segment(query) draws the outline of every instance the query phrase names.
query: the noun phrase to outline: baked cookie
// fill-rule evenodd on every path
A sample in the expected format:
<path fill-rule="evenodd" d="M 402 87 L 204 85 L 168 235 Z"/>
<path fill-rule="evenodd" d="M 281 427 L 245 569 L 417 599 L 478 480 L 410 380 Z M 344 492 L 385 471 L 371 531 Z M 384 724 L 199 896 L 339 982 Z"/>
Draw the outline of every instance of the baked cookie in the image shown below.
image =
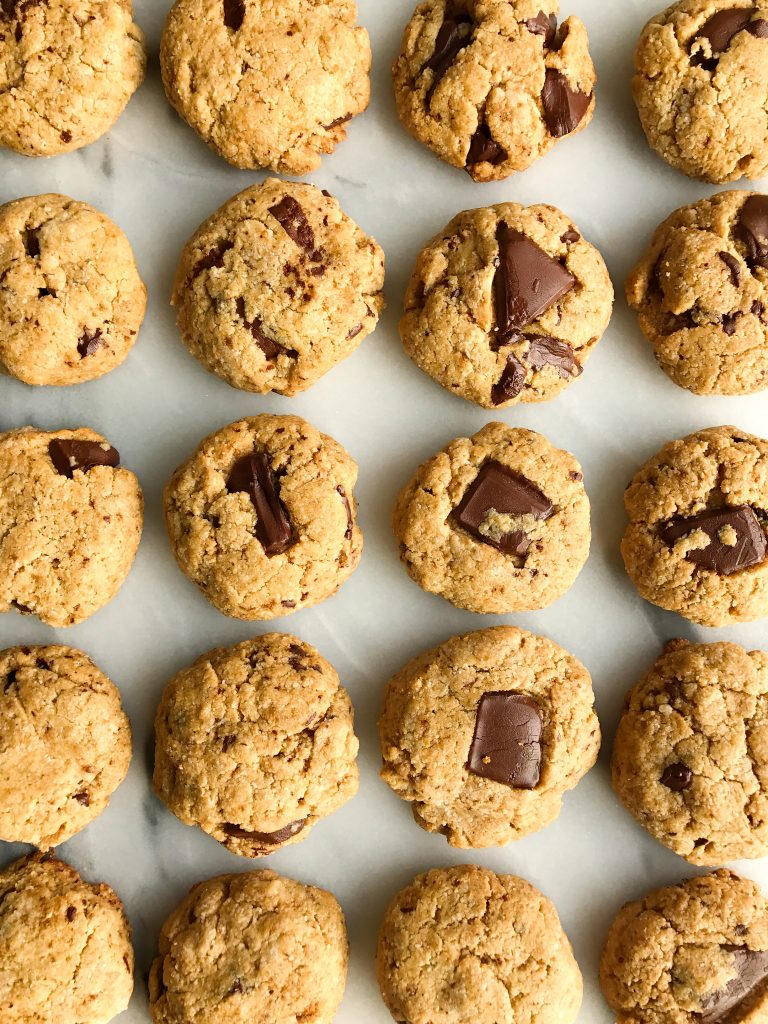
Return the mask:
<path fill-rule="evenodd" d="M 377 974 L 383 999 L 394 1019 L 401 1024 L 548 1024 L 570 1024 L 576 1019 L 582 999 L 582 977 L 553 904 L 528 882 L 512 875 L 500 875 L 479 866 L 464 865 L 431 870 L 418 876 L 395 896 L 387 911 L 378 937 Z"/>
<path fill-rule="evenodd" d="M 461 609 L 477 612 L 501 614 L 545 608 L 570 588 L 587 559 L 590 541 L 590 511 L 580 466 L 572 454 L 555 448 L 545 437 L 533 431 L 492 421 L 470 438 L 457 438 L 421 466 L 398 496 L 393 513 L 393 524 L 401 559 L 409 574 L 426 591 L 439 594 Z"/>
<path fill-rule="evenodd" d="M 159 951 L 148 978 L 150 1007 L 154 1024 L 198 1024 L 202 1021 L 231 1024 L 248 1020 L 249 1024 L 305 1024 L 331 1024 L 344 992 L 348 960 L 348 942 L 344 915 L 331 893 L 263 870 L 241 874 L 225 875 L 197 884 L 165 922 L 159 936 Z"/>
<path fill-rule="evenodd" d="M 698 394 L 748 394 L 768 388 L 768 195 L 730 190 L 676 211 L 658 227 L 648 248 L 627 280 L 627 300 L 637 315 L 641 329 L 653 347 L 659 365 L 674 382 Z"/>
<path fill-rule="evenodd" d="M 138 273 L 131 246 L 123 232 L 106 216 L 90 206 L 59 194 L 26 197 L 0 207 L 0 369 L 30 385 L 70 385 L 96 379 L 123 363 L 134 343 L 146 309 L 146 289 Z"/>
<path fill-rule="evenodd" d="M 227 202 L 204 223 L 186 245 L 177 270 L 172 296 L 182 337 L 192 354 L 208 369 L 233 386 L 248 391 L 292 395 L 307 388 L 353 351 L 375 328 L 383 308 L 384 255 L 379 246 L 342 212 L 335 198 L 311 185 L 270 179 L 245 190 Z"/>
<path fill-rule="evenodd" d="M 27 646 L 0 651 L 0 841 L 29 843 L 44 849 L 63 843 L 101 814 L 128 771 L 131 757 L 131 730 L 116 687 L 83 652 L 66 646 Z"/>
<path fill-rule="evenodd" d="M 371 48 L 366 29 L 355 26 L 357 10 L 353 0 L 194 0 L 177 0 L 169 15 L 161 42 L 160 59 L 166 96 L 178 113 L 214 151 L 234 166 L 246 169 L 267 168 L 286 174 L 303 174 L 319 168 L 322 154 L 331 153 L 346 136 L 346 123 L 367 108 L 370 96 Z"/>
<path fill-rule="evenodd" d="M 452 846 L 477 848 L 503 844 L 545 827 L 559 815 L 564 793 L 574 787 L 596 760 L 600 742 L 600 727 L 593 709 L 594 696 L 589 673 L 576 658 L 549 640 L 512 627 L 501 626 L 458 636 L 412 660 L 391 679 L 386 687 L 380 730 L 384 780 L 400 797 L 411 802 L 414 818 L 426 831 L 443 833 Z"/>
<path fill-rule="evenodd" d="M 78 149 L 98 139 L 113 126 L 144 78 L 146 62 L 144 36 L 133 20 L 132 0 L 5 0 L 0 5 L 0 144 L 28 156 L 49 156 Z"/>
<path fill-rule="evenodd" d="M 629 521 L 621 546 L 626 571 L 644 599 L 705 626 L 720 626 L 759 619 L 768 614 L 768 442 L 731 426 L 707 428 L 667 444 L 636 473 L 625 493 L 625 505 Z"/>
<path fill-rule="evenodd" d="M 357 524 L 353 488 L 357 478 L 357 465 L 340 444 L 296 416 L 261 415 L 235 422 L 205 438 L 190 459 L 175 472 L 165 489 L 165 518 L 171 543 L 178 565 L 221 613 L 245 620 L 268 620 L 311 606 L 333 595 L 354 571 L 362 553 L 362 534 Z"/>
<path fill-rule="evenodd" d="M 4 1024 L 106 1024 L 127 1008 L 133 988 L 134 959 L 130 928 L 120 899 L 107 884 L 89 884 L 63 861 L 36 853 L 13 863 L 0 872 L 0 1018 Z"/>
<path fill-rule="evenodd" d="M 475 181 L 500 180 L 525 169 L 550 150 L 559 139 L 585 128 L 594 113 L 595 70 L 589 54 L 586 28 L 578 18 L 570 17 L 557 27 L 558 0 L 425 0 L 419 4 L 405 30 L 400 54 L 392 66 L 398 115 L 408 131 L 450 165 L 465 169 Z"/>
<path fill-rule="evenodd" d="M 552 206 L 539 205 L 526 208 L 512 202 L 460 213 L 420 252 L 407 290 L 400 334 L 405 350 L 418 367 L 449 391 L 486 408 L 498 408 L 522 402 L 541 402 L 555 396 L 582 373 L 584 363 L 607 327 L 613 303 L 613 289 L 602 255 L 579 234 L 567 216 Z"/>
<path fill-rule="evenodd" d="M 601 961 L 600 982 L 606 999 L 615 1012 L 618 1024 L 760 1024 L 768 1013 L 768 905 L 756 884 L 729 871 L 721 870 L 657 890 L 640 900 L 624 905 L 613 923 Z"/>
<path fill-rule="evenodd" d="M 140 541 L 143 519 L 143 496 L 134 473 L 119 466 L 120 454 L 97 432 L 86 428 L 46 432 L 27 427 L 0 434 L 0 612 L 15 610 L 37 616 L 42 622 L 58 628 L 82 622 L 113 599 L 128 574 Z"/>

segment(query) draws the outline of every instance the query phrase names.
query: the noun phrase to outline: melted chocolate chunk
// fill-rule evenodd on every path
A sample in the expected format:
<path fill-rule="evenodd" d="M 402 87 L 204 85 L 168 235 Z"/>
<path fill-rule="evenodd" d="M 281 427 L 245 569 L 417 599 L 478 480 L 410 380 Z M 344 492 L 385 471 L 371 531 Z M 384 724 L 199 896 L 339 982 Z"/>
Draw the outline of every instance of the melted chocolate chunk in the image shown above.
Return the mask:
<path fill-rule="evenodd" d="M 239 297 L 236 301 L 236 308 L 237 314 L 264 354 L 267 360 L 274 360 L 280 355 L 286 355 L 292 358 L 297 358 L 298 354 L 295 350 L 288 349 L 266 335 L 262 329 L 262 322 L 258 316 L 251 321 L 246 318 L 245 302 L 243 297 Z"/>
<path fill-rule="evenodd" d="M 349 113 L 335 119 L 330 123 L 322 126 L 327 130 L 331 130 L 334 128 L 346 123 L 352 119 L 353 115 Z M 329 194 L 324 192 L 327 197 Z"/>
<path fill-rule="evenodd" d="M 581 122 L 587 111 L 592 99 L 592 94 L 586 94 L 572 88 L 563 74 L 558 70 L 550 68 L 546 70 L 544 86 L 541 95 L 546 126 L 550 134 L 557 139 L 573 132 Z"/>
<path fill-rule="evenodd" d="M 96 466 L 118 467 L 120 460 L 118 451 L 104 442 L 64 439 L 57 438 L 50 441 L 48 448 L 50 458 L 55 468 L 58 473 L 71 479 L 75 471 L 79 470 L 86 473 Z"/>
<path fill-rule="evenodd" d="M 551 365 L 556 368 L 560 377 L 566 379 L 579 376 L 584 370 L 576 359 L 572 346 L 565 342 L 557 340 L 547 336 L 529 336 L 529 347 L 526 360 L 535 372 L 540 372 L 546 365 Z"/>
<path fill-rule="evenodd" d="M 756 9 L 752 8 L 734 8 L 726 10 L 719 11 L 706 21 L 692 41 L 689 52 L 695 49 L 699 40 L 705 39 L 709 42 L 713 56 L 707 57 L 703 50 L 699 49 L 691 56 L 691 63 L 701 66 L 709 70 L 714 70 L 718 62 L 718 56 L 727 50 L 734 36 L 747 27 Z"/>
<path fill-rule="evenodd" d="M 222 825 L 222 829 L 229 837 L 251 840 L 263 846 L 275 846 L 285 842 L 303 830 L 306 825 L 307 819 L 303 819 L 292 822 L 283 828 L 272 833 L 268 833 L 256 831 L 248 831 L 234 824 L 226 823 Z"/>
<path fill-rule="evenodd" d="M 563 242 L 569 244 L 574 244 L 580 240 L 581 236 L 574 228 L 570 228 L 565 232 L 564 232 L 560 239 Z"/>
<path fill-rule="evenodd" d="M 471 166 L 483 162 L 498 165 L 504 162 L 508 156 L 507 150 L 492 138 L 490 131 L 486 124 L 481 122 L 471 140 L 466 160 L 466 165 Z"/>
<path fill-rule="evenodd" d="M 729 336 L 733 336 L 737 327 L 737 321 L 744 315 L 739 311 L 729 314 L 725 314 L 722 316 L 721 321 L 724 333 Z"/>
<path fill-rule="evenodd" d="M 213 268 L 222 268 L 224 264 L 224 254 L 234 248 L 234 243 L 228 240 L 224 240 L 208 252 L 208 254 L 197 261 L 193 268 L 191 276 L 192 279 L 196 278 L 200 273 Z"/>
<path fill-rule="evenodd" d="M 99 327 L 94 333 L 85 328 L 77 343 L 77 350 L 81 358 L 85 358 L 94 354 L 102 345 L 102 331 Z"/>
<path fill-rule="evenodd" d="M 82 791 L 73 795 L 73 799 L 82 805 L 86 807 L 90 806 L 90 797 L 87 791 Z"/>
<path fill-rule="evenodd" d="M 704 532 L 711 540 L 706 547 L 688 551 L 685 557 L 689 561 L 703 568 L 721 575 L 729 575 L 764 561 L 768 552 L 768 540 L 752 508 L 748 504 L 704 511 L 700 514 L 685 518 L 679 517 L 664 523 L 659 529 L 659 534 L 665 543 L 672 545 L 679 539 L 699 530 Z M 735 533 L 735 544 L 725 544 L 718 535 L 727 527 Z"/>
<path fill-rule="evenodd" d="M 283 552 L 294 543 L 293 528 L 287 512 L 280 499 L 278 483 L 265 453 L 259 452 L 240 458 L 232 468 L 227 484 L 228 493 L 243 492 L 248 494 L 257 513 L 256 534 L 268 558 Z"/>
<path fill-rule="evenodd" d="M 752 270 L 758 267 L 768 269 L 768 196 L 757 194 L 749 197 L 741 208 L 738 223 L 734 232 L 737 239 L 743 243 L 746 249 L 746 261 Z"/>
<path fill-rule="evenodd" d="M 3 693 L 7 693 L 15 683 L 17 676 L 17 669 L 12 669 L 5 678 L 5 682 L 3 688 Z"/>
<path fill-rule="evenodd" d="M 23 244 L 27 255 L 32 258 L 38 258 L 40 254 L 39 229 L 29 229 L 24 232 L 23 237 Z"/>
<path fill-rule="evenodd" d="M 300 204 L 291 196 L 285 196 L 278 204 L 269 208 L 269 212 L 280 224 L 292 240 L 309 254 L 312 259 L 316 259 L 319 255 L 315 248 L 314 233 Z"/>
<path fill-rule="evenodd" d="M 542 720 L 538 703 L 526 694 L 506 692 L 490 692 L 482 695 L 477 709 L 473 738 L 469 753 L 467 768 L 471 773 L 517 789 L 533 790 L 540 780 Z"/>
<path fill-rule="evenodd" d="M 363 328 L 362 324 L 358 324 L 349 331 L 346 336 L 346 340 L 350 340 L 357 336 L 362 330 Z"/>
<path fill-rule="evenodd" d="M 346 540 L 351 539 L 353 532 L 353 518 L 352 509 L 348 497 L 344 488 L 340 484 L 336 489 L 338 494 L 341 496 L 345 506 L 347 517 L 347 527 L 344 536 Z"/>
<path fill-rule="evenodd" d="M 544 36 L 544 46 L 550 48 L 555 40 L 557 32 L 557 16 L 554 14 L 547 15 L 540 10 L 536 17 L 525 21 L 524 24 L 527 30 L 533 34 Z"/>
<path fill-rule="evenodd" d="M 238 31 L 241 27 L 243 23 L 245 15 L 245 4 L 244 0 L 223 0 L 223 7 L 224 23 L 226 27 L 234 31 Z"/>
<path fill-rule="evenodd" d="M 690 786 L 693 776 L 693 774 L 687 766 L 681 763 L 676 763 L 665 767 L 661 777 L 661 783 L 669 789 L 675 792 L 680 792 L 685 790 Z"/>
<path fill-rule="evenodd" d="M 425 98 L 427 106 L 429 106 L 432 95 L 460 51 L 467 46 L 470 41 L 472 33 L 472 22 L 468 15 L 458 15 L 453 18 L 445 18 L 437 34 L 433 54 L 420 70 L 422 74 L 425 70 L 433 70 L 433 77 Z"/>
<path fill-rule="evenodd" d="M 75 906 L 68 906 L 66 912 L 66 920 L 71 923 L 75 918 L 77 912 Z"/>
<path fill-rule="evenodd" d="M 758 987 L 763 985 L 768 975 L 768 950 L 752 950 L 745 946 L 725 945 L 721 948 L 732 954 L 736 975 L 722 988 L 708 994 L 702 1001 L 701 1010 L 697 1017 L 701 1024 L 716 1024 L 727 1019 L 736 1023 L 737 1018 L 732 1016 L 733 1011 L 748 1000 Z"/>
<path fill-rule="evenodd" d="M 507 357 L 507 361 L 501 377 L 497 383 L 493 385 L 491 392 L 491 398 L 494 405 L 499 405 L 518 396 L 523 389 L 526 379 L 526 369 L 512 352 Z"/>
<path fill-rule="evenodd" d="M 722 250 L 718 255 L 729 271 L 733 285 L 738 288 L 740 283 L 741 276 L 741 272 L 739 260 L 732 254 Z"/>
<path fill-rule="evenodd" d="M 768 20 L 762 19 L 756 19 L 758 20 L 751 21 L 747 27 L 747 31 L 754 36 L 761 39 L 768 39 Z"/>

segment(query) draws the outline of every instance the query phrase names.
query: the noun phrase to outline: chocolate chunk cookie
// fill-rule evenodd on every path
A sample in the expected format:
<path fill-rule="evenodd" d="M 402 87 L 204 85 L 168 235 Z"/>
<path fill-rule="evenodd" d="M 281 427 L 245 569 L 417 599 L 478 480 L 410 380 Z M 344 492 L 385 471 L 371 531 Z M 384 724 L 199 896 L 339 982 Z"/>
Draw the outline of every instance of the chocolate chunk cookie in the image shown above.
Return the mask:
<path fill-rule="evenodd" d="M 653 18 L 643 30 L 636 51 L 633 91 L 643 128 L 651 146 L 667 162 L 690 176 L 717 183 L 764 176 L 768 171 L 768 0 L 681 0 Z"/>
<path fill-rule="evenodd" d="M 319 168 L 322 153 L 330 153 L 346 136 L 346 123 L 367 108 L 370 92 L 371 49 L 366 29 L 355 26 L 357 10 L 353 0 L 194 0 L 177 0 L 169 15 L 161 43 L 160 58 L 166 96 L 178 113 L 214 151 L 236 167 L 248 169 L 267 168 L 286 174 L 303 174 Z"/>
<path fill-rule="evenodd" d="M 581 375 L 584 363 L 607 327 L 612 308 L 613 288 L 601 254 L 583 238 L 567 216 L 551 206 L 538 205 L 527 208 L 511 203 L 459 213 L 420 253 L 409 284 L 400 331 L 404 349 L 417 365 L 450 392 L 488 408 L 548 400 Z"/>
<path fill-rule="evenodd" d="M 0 369 L 26 383 L 36 385 L 70 385 L 96 379 L 123 363 L 134 343 L 146 310 L 146 289 L 138 273 L 129 240 L 111 220 L 92 207 L 62 195 L 50 194 L 16 200 L 0 207 Z"/>
<path fill-rule="evenodd" d="M 377 971 L 382 996 L 393 1018 L 402 1024 L 466 1024 L 470 1021 L 485 1024 L 573 1024 L 582 1000 L 582 977 L 552 902 L 526 881 L 511 875 L 500 875 L 481 867 L 465 865 L 432 870 L 420 875 L 396 895 L 388 909 L 378 938 Z"/>
<path fill-rule="evenodd" d="M 624 495 L 629 522 L 621 546 L 626 570 L 643 598 L 705 626 L 719 626 L 758 619 L 768 614 L 768 442 L 731 426 L 708 428 L 667 444 L 635 475 Z"/>
<path fill-rule="evenodd" d="M 85 147 L 106 133 L 115 123 L 145 76 L 146 55 L 143 33 L 133 21 L 131 0 L 4 0 L 0 5 L 0 144 L 28 156 L 48 156 Z"/>
<path fill-rule="evenodd" d="M 768 906 L 756 883 L 723 869 L 709 875 L 688 879 L 677 885 L 662 888 L 622 908 L 611 928 L 601 962 L 600 981 L 606 999 L 615 1012 L 618 1024 L 759 1024 L 768 1014 Z"/>
<path fill-rule="evenodd" d="M 728 191 L 676 211 L 658 227 L 648 248 L 627 280 L 627 300 L 637 315 L 641 329 L 653 347 L 659 365 L 677 384 L 699 394 L 747 394 L 768 388 L 768 196 L 750 192 Z"/>
<path fill-rule="evenodd" d="M 0 613 L 13 609 L 36 616 L 43 622 L 56 628 L 76 624 L 91 616 L 114 597 L 130 570 L 141 536 L 143 517 L 143 496 L 135 475 L 121 466 L 119 453 L 99 434 L 87 428 L 45 432 L 29 427 L 0 434 Z"/>
<path fill-rule="evenodd" d="M 402 561 L 412 578 L 426 591 L 441 595 L 457 606 L 471 611 L 500 614 L 545 608 L 569 589 L 587 559 L 590 540 L 590 511 L 580 466 L 572 454 L 555 448 L 539 433 L 493 421 L 470 438 L 458 438 L 418 468 L 414 477 L 398 495 L 392 519 Z"/>
<path fill-rule="evenodd" d="M 357 465 L 340 444 L 298 417 L 263 415 L 235 422 L 204 439 L 189 460 L 176 471 L 165 489 L 165 517 L 172 548 L 180 568 L 222 613 L 246 620 L 271 619 L 315 604 L 333 595 L 355 569 L 362 553 L 362 534 L 357 524 L 353 488 L 357 478 Z"/>
<path fill-rule="evenodd" d="M 500 180 L 531 165 L 560 139 L 586 127 L 594 111 L 595 71 L 589 54 L 586 28 L 578 18 L 570 17 L 557 27 L 557 0 L 426 0 L 418 5 L 404 33 L 401 51 L 392 68 L 399 117 L 409 132 L 449 164 L 466 170 L 475 181 Z"/>
<path fill-rule="evenodd" d="M 504 844 L 546 826 L 559 815 L 564 793 L 574 787 L 596 760 L 600 742 L 599 724 L 593 709 L 594 697 L 589 673 L 577 659 L 551 641 L 512 627 L 498 627 L 457 636 L 413 659 L 390 680 L 386 688 L 380 730 L 383 765 L 381 776 L 397 794 L 411 803 L 415 821 L 428 831 L 443 833 L 452 846 L 477 848 Z"/>
<path fill-rule="evenodd" d="M 374 330 L 383 309 L 384 255 L 380 247 L 340 210 L 337 200 L 312 185 L 272 180 L 252 186 L 227 202 L 204 223 L 186 245 L 178 267 L 172 295 L 183 340 L 194 356 L 210 371 L 242 390 L 292 395 L 304 390 L 349 354 Z"/>
<path fill-rule="evenodd" d="M 159 951 L 149 976 L 149 1006 L 154 1024 L 199 1024 L 203 1022 L 247 1021 L 251 1024 L 305 1024 L 331 1024 L 345 988 L 348 959 L 348 943 L 344 916 L 335 898 L 328 892 L 265 870 L 217 877 L 196 885 L 163 925 L 159 939 Z"/>

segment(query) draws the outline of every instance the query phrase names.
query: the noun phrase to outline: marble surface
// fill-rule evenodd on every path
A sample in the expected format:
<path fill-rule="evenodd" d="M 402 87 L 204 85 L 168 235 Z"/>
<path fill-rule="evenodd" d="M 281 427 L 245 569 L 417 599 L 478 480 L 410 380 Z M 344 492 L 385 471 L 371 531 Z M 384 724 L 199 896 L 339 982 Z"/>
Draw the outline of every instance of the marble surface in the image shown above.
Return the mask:
<path fill-rule="evenodd" d="M 621 902 L 691 873 L 690 867 L 650 839 L 618 805 L 609 786 L 607 756 L 624 695 L 671 636 L 732 639 L 751 646 L 768 646 L 767 623 L 709 632 L 641 602 L 624 574 L 617 547 L 624 525 L 622 490 L 633 472 L 667 440 L 707 425 L 731 423 L 768 436 L 768 397 L 698 398 L 677 388 L 659 371 L 621 296 L 623 279 L 658 221 L 676 206 L 718 191 L 670 170 L 646 147 L 628 91 L 634 43 L 644 22 L 662 5 L 658 0 L 569 0 L 564 9 L 586 21 L 600 81 L 593 124 L 523 174 L 495 185 L 481 185 L 439 162 L 406 135 L 395 116 L 389 71 L 412 0 L 358 0 L 361 21 L 370 30 L 374 51 L 373 98 L 369 111 L 351 124 L 348 138 L 310 179 L 337 194 L 345 210 L 380 241 L 387 255 L 387 312 L 375 335 L 309 392 L 292 399 L 241 394 L 207 373 L 185 352 L 167 300 L 178 251 L 199 222 L 223 201 L 261 176 L 235 171 L 210 153 L 172 112 L 161 91 L 157 51 L 167 0 L 137 0 L 137 17 L 150 40 L 151 66 L 148 79 L 110 135 L 84 151 L 42 162 L 0 153 L 0 203 L 30 193 L 59 190 L 103 208 L 128 233 L 149 289 L 149 316 L 127 363 L 103 380 L 67 389 L 33 389 L 6 379 L 1 383 L 0 430 L 31 423 L 46 428 L 92 425 L 118 446 L 125 464 L 137 472 L 146 494 L 146 528 L 134 569 L 115 601 L 85 624 L 58 632 L 14 613 L 0 617 L 0 645 L 57 641 L 83 647 L 117 683 L 132 721 L 136 745 L 130 774 L 104 815 L 59 851 L 91 880 L 106 879 L 122 896 L 132 922 L 137 953 L 136 992 L 120 1024 L 148 1021 L 144 980 L 160 924 L 193 882 L 217 873 L 249 870 L 254 864 L 231 855 L 203 833 L 178 822 L 150 792 L 153 716 L 163 685 L 172 674 L 211 646 L 230 643 L 270 628 L 226 619 L 209 605 L 175 567 L 165 535 L 160 508 L 162 484 L 205 434 L 237 418 L 262 411 L 299 413 L 346 445 L 361 465 L 357 496 L 366 547 L 361 567 L 335 598 L 273 624 L 314 643 L 337 668 L 356 705 L 362 781 L 358 797 L 314 830 L 308 840 L 268 859 L 270 868 L 332 889 L 346 910 L 351 939 L 351 970 L 338 1024 L 383 1024 L 390 1019 L 378 995 L 373 966 L 377 926 L 389 897 L 419 870 L 468 861 L 523 875 L 555 900 L 585 976 L 585 995 L 580 1024 L 607 1024 L 612 1018 L 595 983 L 599 955 L 608 925 Z M 447 394 L 414 367 L 402 352 L 395 328 L 410 267 L 421 244 L 461 209 L 506 200 L 557 204 L 605 255 L 619 296 L 612 324 L 581 379 L 554 402 L 502 411 L 498 418 L 539 430 L 581 459 L 593 508 L 593 546 L 589 562 L 571 591 L 547 611 L 504 618 L 464 613 L 413 585 L 399 564 L 390 528 L 392 498 L 416 465 L 454 437 L 474 432 L 492 416 Z M 405 660 L 454 633 L 507 621 L 547 635 L 575 653 L 592 671 L 605 741 L 599 764 L 570 796 L 553 826 L 504 849 L 462 853 L 416 827 L 407 808 L 378 778 L 379 752 L 376 724 L 384 682 Z M 768 866 L 754 862 L 738 867 L 768 886 Z M 25 851 L 0 843 L 0 865 Z"/>

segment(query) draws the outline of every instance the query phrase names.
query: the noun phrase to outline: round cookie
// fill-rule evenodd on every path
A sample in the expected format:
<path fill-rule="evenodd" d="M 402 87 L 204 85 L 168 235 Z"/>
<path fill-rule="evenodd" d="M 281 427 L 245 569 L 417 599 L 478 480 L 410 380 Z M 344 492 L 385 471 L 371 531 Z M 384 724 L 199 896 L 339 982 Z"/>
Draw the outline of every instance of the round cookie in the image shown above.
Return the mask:
<path fill-rule="evenodd" d="M 319 168 L 322 154 L 331 153 L 346 136 L 346 123 L 367 108 L 370 96 L 371 48 L 366 29 L 355 26 L 357 10 L 353 0 L 186 0 L 177 0 L 169 15 L 161 42 L 160 59 L 167 100 L 208 146 L 234 166 L 245 169 L 266 168 L 285 174 L 301 175 Z"/>
<path fill-rule="evenodd" d="M 658 227 L 646 252 L 627 280 L 627 298 L 662 370 L 676 383 L 698 394 L 748 394 L 768 388 L 768 196 L 750 192 L 728 191 L 675 211 Z"/>
<path fill-rule="evenodd" d="M 144 36 L 133 20 L 131 0 L 4 0 L 0 7 L 0 145 L 28 156 L 49 156 L 82 148 L 105 134 L 113 126 L 144 78 L 146 62 Z"/>
<path fill-rule="evenodd" d="M 342 212 L 336 199 L 312 185 L 270 179 L 250 187 L 227 202 L 202 225 L 186 245 L 177 270 L 172 296 L 182 337 L 192 354 L 209 370 L 241 390 L 292 395 L 308 387 L 352 352 L 375 328 L 383 308 L 384 255 L 379 246 Z"/>
<path fill-rule="evenodd" d="M 424 590 L 441 595 L 456 606 L 470 611 L 500 614 L 545 608 L 569 589 L 586 561 L 590 542 L 590 512 L 581 469 L 574 456 L 551 445 L 541 434 L 522 428 L 512 428 L 501 422 L 491 422 L 470 438 L 458 438 L 420 466 L 398 496 L 393 513 L 393 526 L 403 563 L 410 575 Z"/>
<path fill-rule="evenodd" d="M 69 385 L 97 379 L 122 363 L 133 345 L 146 310 L 146 289 L 138 273 L 129 240 L 109 218 L 92 207 L 62 195 L 50 194 L 19 199 L 0 207 L 0 369 L 26 383 L 36 385 Z"/>
<path fill-rule="evenodd" d="M 680 640 L 671 642 L 649 672 L 628 695 L 615 740 L 612 763 L 612 786 L 627 809 L 650 834 L 693 864 L 715 866 L 730 860 L 768 855 L 768 652 L 748 651 L 733 643 L 693 644 Z"/>
<path fill-rule="evenodd" d="M 580 971 L 553 904 L 528 882 L 512 875 L 499 875 L 482 867 L 467 865 L 431 870 L 421 875 L 396 895 L 387 910 L 378 938 L 377 973 L 382 996 L 393 1018 L 400 1024 L 564 1024 L 574 1022 L 581 1004 L 583 987 Z"/>
<path fill-rule="evenodd" d="M 643 899 L 624 905 L 611 926 L 600 967 L 600 983 L 606 999 L 615 1012 L 617 1024 L 761 1024 L 768 1012 L 768 906 L 756 883 L 725 870 L 718 871 L 654 891 Z"/>
<path fill-rule="evenodd" d="M 358 789 L 357 740 L 353 730 L 353 706 L 334 669 L 314 648 L 291 635 L 270 633 L 231 647 L 210 651 L 173 678 L 165 689 L 156 717 L 154 788 L 162 800 L 185 824 L 196 824 L 234 853 L 256 858 L 304 839 L 313 825 L 351 799 Z"/>
<path fill-rule="evenodd" d="M 475 181 L 499 180 L 524 169 L 549 151 L 559 139 L 585 128 L 594 113 L 595 70 L 589 54 L 586 28 L 578 18 L 570 17 L 557 28 L 558 0 L 425 0 L 419 4 L 405 30 L 400 54 L 392 66 L 398 115 L 407 130 L 445 162 L 466 170 Z"/>
<path fill-rule="evenodd" d="M 539 205 L 526 208 L 512 202 L 460 213 L 420 252 L 407 291 L 400 333 L 404 349 L 417 366 L 449 391 L 486 408 L 498 408 L 522 402 L 541 402 L 555 396 L 582 373 L 584 363 L 606 329 L 611 315 L 613 290 L 605 263 L 598 251 L 581 236 L 567 216 L 552 206 Z"/>
<path fill-rule="evenodd" d="M 600 727 L 593 708 L 594 697 L 589 673 L 577 659 L 549 640 L 515 628 L 502 626 L 455 637 L 413 659 L 388 682 L 380 724 L 383 765 L 381 776 L 398 795 L 411 802 L 414 818 L 427 831 L 443 833 L 452 846 L 477 848 L 504 844 L 546 826 L 559 815 L 564 793 L 574 787 L 595 762 L 600 744 Z"/>
<path fill-rule="evenodd" d="M 688 175 L 718 184 L 745 177 L 756 180 L 768 172 L 768 0 L 680 0 L 650 20 L 641 34 L 635 55 L 635 72 L 632 89 L 642 125 L 651 147 L 668 163 Z"/>
<path fill-rule="evenodd" d="M 154 1024 L 199 1024 L 200 1020 L 218 1024 L 270 1024 L 296 1022 L 331 1024 L 344 992 L 348 960 L 348 941 L 343 913 L 331 893 L 263 870 L 241 874 L 225 875 L 197 884 L 165 922 L 160 933 L 158 955 L 151 968 L 149 980 L 149 1002 Z"/>
<path fill-rule="evenodd" d="M 62 627 L 82 622 L 112 600 L 127 576 L 138 548 L 143 522 L 143 497 L 135 474 L 119 466 L 119 453 L 99 434 L 87 428 L 46 432 L 27 427 L 0 434 L 0 613 L 14 608 L 21 613 L 33 614 L 49 626 Z"/>
<path fill-rule="evenodd" d="M 643 599 L 708 627 L 756 620 L 768 614 L 768 442 L 731 426 L 707 428 L 667 444 L 636 473 L 625 493 L 625 505 L 629 522 L 620 547 L 627 572 Z"/>
<path fill-rule="evenodd" d="M 132 993 L 134 960 L 130 928 L 120 899 L 107 884 L 88 884 L 65 862 L 36 853 L 13 863 L 0 872 L 0 1018 L 4 1024 L 106 1024 L 127 1008 Z"/>
<path fill-rule="evenodd" d="M 245 620 L 267 620 L 311 606 L 333 595 L 357 567 L 362 551 L 362 534 L 357 524 L 353 488 L 357 478 L 357 465 L 340 444 L 298 417 L 263 415 L 237 421 L 205 438 L 191 458 L 176 471 L 166 487 L 164 499 L 166 523 L 173 551 L 180 568 L 221 613 Z"/>
<path fill-rule="evenodd" d="M 82 651 L 63 646 L 14 647 L 0 652 L 0 841 L 30 843 L 44 850 L 65 842 L 102 813 L 114 791 L 124 779 L 131 760 L 131 730 L 116 687 Z"/>

